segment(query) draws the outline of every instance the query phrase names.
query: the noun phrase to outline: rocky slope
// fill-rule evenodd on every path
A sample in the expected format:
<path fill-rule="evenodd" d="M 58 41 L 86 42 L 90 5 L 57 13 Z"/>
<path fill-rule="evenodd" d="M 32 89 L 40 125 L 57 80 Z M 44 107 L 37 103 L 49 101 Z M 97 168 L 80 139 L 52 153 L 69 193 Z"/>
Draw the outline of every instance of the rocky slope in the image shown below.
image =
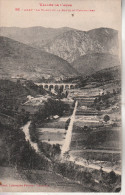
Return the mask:
<path fill-rule="evenodd" d="M 68 61 L 68 62 L 72 62 L 79 57 L 83 55 L 94 53 L 106 53 L 116 55 L 118 54 L 118 32 L 115 30 L 107 28 L 98 28 L 100 29 L 95 29 L 88 31 L 71 30 L 60 35 L 43 47 L 44 50 L 48 52 L 56 55 Z"/>

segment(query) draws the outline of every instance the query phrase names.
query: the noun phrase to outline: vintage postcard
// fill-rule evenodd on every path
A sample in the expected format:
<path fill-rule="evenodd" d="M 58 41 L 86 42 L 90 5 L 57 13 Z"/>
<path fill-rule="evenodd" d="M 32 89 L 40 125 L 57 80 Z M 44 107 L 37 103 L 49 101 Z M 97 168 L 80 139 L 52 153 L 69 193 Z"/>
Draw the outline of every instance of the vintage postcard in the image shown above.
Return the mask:
<path fill-rule="evenodd" d="M 121 119 L 121 0 L 24 0 L 0 0 L 0 192 L 99 192 L 121 192 L 122 142 L 121 135 L 122 130 Z"/>

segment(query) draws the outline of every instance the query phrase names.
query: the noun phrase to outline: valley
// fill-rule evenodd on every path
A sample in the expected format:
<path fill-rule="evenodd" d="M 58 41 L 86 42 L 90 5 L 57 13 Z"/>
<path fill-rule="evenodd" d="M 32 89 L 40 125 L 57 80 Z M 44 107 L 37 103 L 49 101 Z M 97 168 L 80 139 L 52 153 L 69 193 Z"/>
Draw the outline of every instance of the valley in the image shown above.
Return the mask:
<path fill-rule="evenodd" d="M 71 121 L 69 123 L 68 129 L 66 131 L 66 121 L 71 120 L 72 120 L 72 116 L 66 116 L 60 117 L 56 119 L 53 118 L 46 122 L 37 125 L 36 130 L 38 138 L 37 145 L 41 147 L 41 142 L 44 148 L 56 145 L 60 146 L 61 151 L 59 155 L 52 156 L 49 154 L 52 159 L 54 156 L 55 162 L 58 161 L 67 163 L 72 162 L 81 167 L 85 168 L 92 170 L 100 170 L 100 169 L 106 173 L 109 173 L 113 170 L 116 175 L 121 175 L 121 143 L 120 139 L 121 135 L 120 130 L 121 132 L 120 120 L 117 116 L 120 111 L 120 106 L 118 109 L 119 92 L 113 93 L 113 89 L 109 88 L 107 89 L 111 95 L 107 98 L 112 100 L 110 105 L 108 105 L 108 108 L 103 108 L 99 110 L 95 108 L 94 100 L 102 94 L 102 96 L 106 95 L 107 93 L 103 87 L 97 88 L 93 88 L 89 89 L 71 89 L 69 92 L 69 97 L 77 101 L 78 103 L 76 110 L 75 118 Z M 103 117 L 107 114 L 110 118 L 110 120 L 105 122 Z M 113 104 L 113 99 L 116 101 Z M 72 133 L 70 132 L 71 130 L 72 127 Z"/>
<path fill-rule="evenodd" d="M 33 191 L 37 191 L 36 186 L 40 185 L 42 186 L 38 191 L 66 192 L 114 192 L 121 189 L 116 187 L 121 185 L 121 153 L 122 149 L 121 138 L 121 77 L 120 62 L 118 54 L 118 33 L 115 29 L 103 28 L 93 29 L 89 31 L 82 31 L 65 27 L 57 29 L 39 27 L 23 28 L 0 28 L 0 129 L 0 179 L 3 185 L 2 190 L 9 191 L 9 187 L 5 188 L 4 184 L 8 186 L 11 173 L 13 185 L 19 184 L 20 185 L 35 185 Z M 27 188 L 22 190 L 29 192 L 31 190 Z M 46 189 L 41 185 L 47 185 Z"/>
<path fill-rule="evenodd" d="M 105 174 L 109 174 L 113 170 L 114 174 L 118 177 L 117 183 L 119 184 L 119 178 L 121 174 L 121 144 L 120 140 L 121 122 L 119 117 L 120 111 L 119 103 L 120 99 L 120 89 L 117 84 L 114 84 L 114 89 L 108 84 L 96 88 L 94 87 L 89 89 L 85 87 L 73 89 L 68 89 L 68 96 L 64 97 L 62 96 L 60 100 L 57 99 L 59 91 L 54 94 L 52 89 L 45 90 L 39 85 L 31 84 L 30 82 L 26 84 L 17 83 L 24 88 L 34 88 L 34 92 L 26 93 L 27 96 L 23 102 L 18 112 L 28 112 L 27 119 L 28 123 L 23 122 L 25 127 L 21 128 L 25 135 L 25 139 L 31 146 L 35 153 L 39 155 L 53 167 L 52 170 L 55 170 L 55 165 L 61 166 L 64 164 L 71 168 L 72 164 L 82 170 L 86 169 L 89 174 L 92 170 L 91 176 L 92 181 L 97 180 L 94 184 L 93 190 L 97 190 L 99 179 L 99 173 L 101 169 Z M 76 178 L 75 183 L 80 182 L 81 186 L 84 182 Z M 66 174 L 65 176 L 73 181 L 73 177 Z M 41 88 L 43 95 L 37 95 Z M 94 176 L 94 171 L 97 171 L 97 177 Z M 62 93 L 66 93 L 67 89 L 63 89 Z M 31 109 L 27 110 L 27 103 L 30 108 Z M 110 186 L 111 190 L 115 185 Z M 104 119 L 106 115 L 109 119 Z M 63 175 L 62 170 L 59 174 Z M 29 104 L 26 98 L 29 98 Z M 36 88 L 38 91 L 35 95 Z M 44 165 L 45 170 L 48 168 Z M 56 170 L 57 174 L 60 170 Z M 2 109 L 5 113 L 5 108 Z M 106 188 L 109 186 L 106 183 Z M 103 190 L 105 191 L 105 189 L 102 185 Z M 33 109 L 35 105 L 36 110 Z M 21 111 L 21 107 L 24 109 Z"/>

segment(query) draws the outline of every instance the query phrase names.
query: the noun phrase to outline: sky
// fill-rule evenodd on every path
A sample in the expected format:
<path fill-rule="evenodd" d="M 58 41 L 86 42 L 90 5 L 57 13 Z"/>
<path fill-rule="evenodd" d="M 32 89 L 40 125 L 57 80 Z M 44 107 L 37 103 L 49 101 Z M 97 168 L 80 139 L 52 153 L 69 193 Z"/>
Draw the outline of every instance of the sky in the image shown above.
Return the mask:
<path fill-rule="evenodd" d="M 24 0 L 0 0 L 0 26 L 13 27 L 24 27 L 39 26 L 55 28 L 65 27 L 69 27 L 81 30 L 85 30 L 86 31 L 94 28 L 105 27 L 112 28 L 117 30 L 121 30 L 121 0 Z M 68 7 L 68 9 L 73 9 L 94 10 L 96 11 L 92 11 L 72 12 L 74 11 L 68 12 L 57 12 L 29 11 L 22 11 L 25 9 L 53 9 L 50 7 L 44 6 L 40 6 L 40 3 L 45 4 L 49 3 L 54 4 L 72 4 L 72 7 Z M 15 8 L 19 8 L 22 10 L 20 11 L 15 11 Z M 55 9 L 62 9 L 62 7 L 56 8 L 58 7 L 52 7 Z M 64 6 L 63 9 L 67 9 Z"/>

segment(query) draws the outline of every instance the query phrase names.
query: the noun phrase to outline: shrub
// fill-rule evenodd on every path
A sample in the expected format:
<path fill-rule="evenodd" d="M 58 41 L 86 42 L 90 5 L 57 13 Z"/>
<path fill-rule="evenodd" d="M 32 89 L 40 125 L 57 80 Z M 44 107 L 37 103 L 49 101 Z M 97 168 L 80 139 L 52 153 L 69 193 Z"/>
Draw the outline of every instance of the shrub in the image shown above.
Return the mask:
<path fill-rule="evenodd" d="M 105 115 L 104 118 L 105 123 L 106 122 L 110 120 L 110 119 L 109 115 Z"/>

